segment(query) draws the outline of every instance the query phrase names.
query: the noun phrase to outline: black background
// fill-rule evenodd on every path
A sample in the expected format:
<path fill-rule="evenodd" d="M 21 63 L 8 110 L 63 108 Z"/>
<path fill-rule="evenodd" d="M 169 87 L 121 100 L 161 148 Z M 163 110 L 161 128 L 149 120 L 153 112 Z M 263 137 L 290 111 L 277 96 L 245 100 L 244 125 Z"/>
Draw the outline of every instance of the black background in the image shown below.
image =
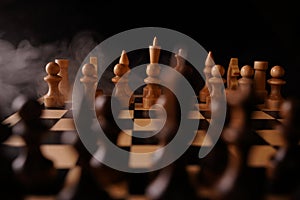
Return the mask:
<path fill-rule="evenodd" d="M 83 1 L 37 0 L 18 1 L 14 0 L 2 0 L 0 4 L 0 39 L 9 41 L 17 46 L 20 41 L 27 40 L 34 46 L 63 40 L 69 42 L 80 32 L 89 30 L 96 44 L 117 33 L 133 28 L 150 26 L 170 28 L 181 32 L 191 37 L 197 41 L 207 50 L 212 51 L 216 63 L 227 66 L 231 57 L 239 57 L 239 67 L 246 64 L 253 65 L 254 60 L 264 60 L 269 62 L 269 69 L 275 65 L 281 65 L 285 70 L 284 78 L 287 82 L 282 91 L 284 96 L 299 95 L 298 88 L 299 79 L 298 70 L 300 66 L 299 55 L 299 24 L 300 14 L 294 1 L 214 1 L 135 1 L 121 1 L 117 0 L 107 1 L 93 1 L 87 0 Z"/>

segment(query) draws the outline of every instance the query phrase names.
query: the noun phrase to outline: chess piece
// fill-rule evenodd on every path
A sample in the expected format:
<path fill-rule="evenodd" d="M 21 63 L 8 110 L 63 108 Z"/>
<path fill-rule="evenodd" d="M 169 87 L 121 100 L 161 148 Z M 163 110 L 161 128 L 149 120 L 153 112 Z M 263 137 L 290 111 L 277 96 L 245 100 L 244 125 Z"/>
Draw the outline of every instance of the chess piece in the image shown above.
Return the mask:
<path fill-rule="evenodd" d="M 282 80 L 281 78 L 284 74 L 285 73 L 284 69 L 280 66 L 279 67 L 278 65 L 271 68 L 270 74 L 272 77 L 271 79 L 267 80 L 267 83 L 271 86 L 270 93 L 267 98 L 266 97 L 265 104 L 266 108 L 274 110 L 279 110 L 282 103 L 284 99 L 283 98 L 281 94 L 281 88 L 285 83 L 286 85 L 286 81 Z"/>
<path fill-rule="evenodd" d="M 48 92 L 45 96 L 44 94 L 44 103 L 45 107 L 50 108 L 59 108 L 64 107 L 65 103 L 64 102 L 64 97 L 62 93 L 60 91 L 58 86 L 62 79 L 62 77 L 58 75 L 59 71 L 60 71 L 60 67 L 57 63 L 53 62 L 49 62 L 46 66 L 46 71 L 48 75 L 45 78 L 44 76 L 44 80 L 48 83 L 49 90 L 48 88 Z"/>
<path fill-rule="evenodd" d="M 196 200 L 196 195 L 195 191 L 190 182 L 188 174 L 186 170 L 186 165 L 187 161 L 183 156 L 169 165 L 161 169 L 148 174 L 149 176 L 149 182 L 146 186 L 145 190 L 145 194 L 146 198 L 153 200 L 157 200 L 172 199 L 176 200 L 185 199 Z M 162 105 L 166 113 L 167 118 L 163 128 L 154 136 L 159 139 L 158 140 L 159 145 L 163 147 L 169 143 L 177 133 L 180 122 L 180 116 L 181 114 L 179 104 L 174 94 L 170 91 L 166 89 L 166 93 L 162 94 L 158 99 L 157 104 Z M 158 156 L 160 158 L 154 162 L 158 163 L 166 156 L 167 157 L 172 157 L 171 153 L 173 152 L 172 150 L 163 152 L 164 155 Z M 158 117 L 162 116 L 159 110 L 156 110 Z"/>
<path fill-rule="evenodd" d="M 221 65 L 214 65 L 212 68 L 211 73 L 212 77 L 208 80 L 209 85 L 210 83 L 211 90 L 210 94 L 206 99 L 206 105 L 210 110 L 211 108 L 212 102 L 213 100 L 218 101 L 223 99 L 225 91 L 224 84 L 227 81 L 223 78 L 225 71 L 225 70 L 223 66 Z"/>
<path fill-rule="evenodd" d="M 300 158 L 299 160 L 300 150 L 299 144 L 300 138 L 300 125 L 299 121 L 300 117 L 300 102 L 298 98 L 292 96 L 282 102 L 280 109 L 280 115 L 283 119 L 282 124 L 278 125 L 277 129 L 281 134 L 284 143 L 283 144 L 274 155 L 271 156 L 269 164 L 267 168 L 268 192 L 269 194 L 290 197 L 300 186 L 300 175 L 299 171 L 300 165 Z"/>
<path fill-rule="evenodd" d="M 238 85 L 239 91 L 243 92 L 244 91 L 249 91 L 253 90 L 253 80 L 252 78 L 254 74 L 254 70 L 250 65 L 246 65 L 242 67 L 240 71 L 241 78 L 239 79 L 238 80 Z"/>
<path fill-rule="evenodd" d="M 79 81 L 83 84 L 84 90 L 84 94 L 86 98 L 87 102 L 86 102 L 88 107 L 90 107 L 87 109 L 94 109 L 94 102 L 96 94 L 97 84 L 97 76 L 95 66 L 92 64 L 88 63 L 83 65 L 82 70 L 83 77 L 79 79 L 81 80 Z"/>
<path fill-rule="evenodd" d="M 12 161 L 12 167 L 19 183 L 21 184 L 24 189 L 25 193 L 32 194 L 45 194 L 54 193 L 58 191 L 61 187 L 58 170 L 55 167 L 53 161 L 44 156 L 41 149 L 41 142 L 47 131 L 50 128 L 44 124 L 40 117 L 42 113 L 42 105 L 37 101 L 32 99 L 28 99 L 22 106 L 19 111 L 19 114 L 22 120 L 23 129 L 21 135 L 26 145 L 16 158 Z"/>
<path fill-rule="evenodd" d="M 112 78 L 112 82 L 115 84 L 115 88 L 114 93 L 113 95 L 120 99 L 122 106 L 127 107 L 133 103 L 133 99 L 134 100 L 132 95 L 133 93 L 128 84 L 128 76 L 130 71 L 129 64 L 129 60 L 125 51 L 123 50 L 120 58 L 119 63 L 114 66 L 114 70 L 115 77 Z"/>
<path fill-rule="evenodd" d="M 236 90 L 238 86 L 238 77 L 240 74 L 240 73 L 238 65 L 238 59 L 236 58 L 231 58 L 230 61 L 227 72 L 227 89 L 230 90 Z"/>
<path fill-rule="evenodd" d="M 69 60 L 67 59 L 55 59 L 55 63 L 56 63 L 60 66 L 60 70 L 58 74 L 58 75 L 62 77 L 62 78 L 58 86 L 59 87 L 59 91 L 63 94 L 65 102 L 66 101 L 70 101 L 71 97 L 70 91 L 71 91 L 70 87 L 68 71 L 69 64 Z"/>
<path fill-rule="evenodd" d="M 149 46 L 150 60 L 150 64 L 147 65 L 146 72 L 148 76 L 148 77 L 143 80 L 146 84 L 146 85 L 143 89 L 143 108 L 149 109 L 151 106 L 155 104 L 157 99 L 161 94 L 160 81 L 158 77 L 160 73 L 160 67 L 158 63 L 161 47 L 157 45 L 157 38 L 155 37 L 153 41 L 153 45 Z"/>
<path fill-rule="evenodd" d="M 254 75 L 254 79 L 253 77 L 254 82 L 254 86 L 256 98 L 255 100 L 256 104 L 263 104 L 267 96 L 266 83 L 266 71 L 268 67 L 268 62 L 264 61 L 255 61 L 254 64 L 254 71 L 255 69 Z"/>
<path fill-rule="evenodd" d="M 228 119 L 222 132 L 221 139 L 225 141 L 227 145 L 229 154 L 228 155 L 228 160 L 227 165 L 222 175 L 214 186 L 211 199 L 216 200 L 229 200 L 250 199 L 248 200 L 257 199 L 263 199 L 264 195 L 263 191 L 264 184 L 263 180 L 264 177 L 260 176 L 248 166 L 248 156 L 254 140 L 253 134 L 251 127 L 251 116 L 254 109 L 253 96 L 246 94 L 242 96 L 237 95 L 231 98 L 227 98 L 228 106 Z M 236 90 L 237 94 L 240 91 Z"/>
<path fill-rule="evenodd" d="M 106 95 L 101 95 L 95 98 L 95 110 L 97 118 L 102 129 L 104 133 L 112 143 L 116 144 L 118 136 L 121 131 L 116 122 L 113 115 L 112 106 L 114 106 L 117 111 L 119 109 L 115 107 L 120 106 L 119 99 L 115 99 L 117 98 L 112 96 Z"/>
<path fill-rule="evenodd" d="M 91 56 L 90 59 L 90 63 L 94 65 L 96 72 L 97 75 L 98 67 L 98 60 L 96 56 Z"/>
<path fill-rule="evenodd" d="M 18 200 L 22 200 L 23 199 L 22 192 L 20 185 L 17 181 L 12 168 L 10 158 L 5 148 L 2 144 L 10 138 L 13 133 L 11 128 L 7 125 L 0 123 L 0 134 L 1 132 L 0 139 L 0 144 L 1 142 L 0 149 L 0 177 L 1 189 L 0 194 L 1 198 L 6 199 Z"/>
<path fill-rule="evenodd" d="M 89 152 L 87 150 L 80 139 L 78 137 L 74 145 L 74 146 L 77 151 L 79 156 L 78 165 L 74 168 L 69 171 L 65 180 L 64 185 L 61 191 L 59 191 L 56 197 L 57 200 L 79 200 L 84 199 L 95 200 L 99 199 L 108 200 L 112 199 L 109 194 L 102 186 L 97 180 L 96 174 L 94 173 L 94 169 L 91 165 L 90 162 L 92 158 L 92 154 Z M 102 176 L 109 175 L 103 173 Z M 97 143 L 96 139 L 94 142 Z"/>
<path fill-rule="evenodd" d="M 205 61 L 205 66 L 203 70 L 205 77 L 205 83 L 204 87 L 200 90 L 199 95 L 199 100 L 202 102 L 206 102 L 206 99 L 209 95 L 210 97 L 210 88 L 208 80 L 211 78 L 211 69 L 214 65 L 214 61 L 212 56 L 212 52 L 210 50 Z"/>

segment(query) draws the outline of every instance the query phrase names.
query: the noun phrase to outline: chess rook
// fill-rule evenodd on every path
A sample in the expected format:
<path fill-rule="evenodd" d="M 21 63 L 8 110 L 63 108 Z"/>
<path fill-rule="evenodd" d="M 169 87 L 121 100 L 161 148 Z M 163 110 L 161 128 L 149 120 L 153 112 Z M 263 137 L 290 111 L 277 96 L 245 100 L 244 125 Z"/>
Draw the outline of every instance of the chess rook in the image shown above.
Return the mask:
<path fill-rule="evenodd" d="M 58 74 L 58 75 L 62 77 L 62 79 L 59 84 L 58 87 L 59 87 L 59 91 L 63 94 L 64 98 L 65 101 L 69 101 L 71 97 L 70 91 L 70 86 L 68 73 L 69 61 L 68 59 L 55 59 L 55 62 L 60 66 L 60 70 Z"/>
<path fill-rule="evenodd" d="M 267 96 L 266 83 L 266 71 L 268 67 L 268 62 L 264 61 L 255 61 L 254 64 L 254 71 L 255 69 L 254 76 L 254 92 L 256 96 L 256 104 L 263 104 Z"/>
<path fill-rule="evenodd" d="M 266 82 L 270 85 L 271 90 L 266 100 L 265 101 L 265 106 L 270 109 L 276 109 L 274 110 L 280 109 L 280 107 L 284 99 L 283 98 L 281 94 L 281 86 L 287 83 L 283 80 L 281 78 L 284 74 L 285 73 L 284 69 L 280 66 L 276 65 L 278 66 L 275 66 L 271 69 L 270 74 L 273 77 Z"/>
<path fill-rule="evenodd" d="M 48 92 L 44 97 L 44 103 L 45 107 L 49 107 L 55 108 L 60 107 L 64 107 L 65 103 L 64 102 L 64 97 L 62 93 L 60 91 L 58 86 L 62 79 L 62 77 L 58 75 L 59 71 L 60 71 L 60 67 L 57 63 L 53 62 L 49 62 L 46 66 L 46 71 L 48 75 L 45 77 L 44 78 L 44 82 L 45 80 L 48 84 L 48 88 L 49 86 Z"/>
<path fill-rule="evenodd" d="M 160 81 L 158 77 L 160 73 L 160 67 L 158 64 L 161 47 L 157 45 L 157 38 L 155 37 L 153 41 L 153 45 L 149 46 L 150 60 L 150 64 L 148 64 L 146 70 L 146 74 L 149 76 L 143 80 L 147 84 L 143 89 L 143 107 L 145 108 L 149 108 L 156 103 L 157 99 L 161 94 Z"/>

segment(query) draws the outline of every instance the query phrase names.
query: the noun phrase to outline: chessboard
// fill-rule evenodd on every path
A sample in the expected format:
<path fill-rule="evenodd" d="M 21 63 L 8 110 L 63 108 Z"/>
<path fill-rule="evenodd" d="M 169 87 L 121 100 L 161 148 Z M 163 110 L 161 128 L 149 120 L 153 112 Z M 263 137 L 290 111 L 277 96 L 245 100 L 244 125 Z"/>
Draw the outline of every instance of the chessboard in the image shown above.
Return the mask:
<path fill-rule="evenodd" d="M 41 117 L 42 121 L 51 126 L 42 141 L 41 148 L 43 154 L 54 162 L 54 166 L 61 172 L 63 182 L 69 171 L 77 166 L 78 156 L 78 152 L 74 148 L 72 138 L 76 139 L 77 132 L 73 119 L 71 102 L 66 102 L 65 107 L 57 109 L 49 109 L 44 107 Z M 254 136 L 255 140 L 255 144 L 251 147 L 248 165 L 259 172 L 263 172 L 267 165 L 271 156 L 275 154 L 278 148 L 283 145 L 280 132 L 274 128 L 283 120 L 280 116 L 278 110 L 263 109 L 263 105 L 258 105 L 252 116 L 255 131 Z M 117 140 L 117 145 L 122 148 L 132 152 L 140 153 L 153 151 L 159 148 L 157 138 L 138 138 L 130 136 L 143 132 L 151 132 L 153 127 L 147 125 L 147 129 L 140 129 L 149 123 L 149 110 L 142 107 L 142 95 L 134 95 L 134 102 L 129 108 L 129 110 L 121 110 L 119 117 L 123 120 L 133 120 L 135 124 L 141 125 L 136 127 L 128 127 L 128 130 L 121 132 Z M 204 142 L 204 138 L 211 119 L 211 110 L 200 109 L 199 111 L 193 111 L 189 114 L 190 120 L 199 120 L 199 127 L 196 133 L 194 140 L 191 145 L 183 155 L 188 158 L 188 164 L 185 169 L 191 173 L 200 169 L 198 153 L 200 149 L 211 145 L 208 141 Z M 14 130 L 14 134 L 2 144 L 2 148 L 4 148 L 9 152 L 12 159 L 16 157 L 22 150 L 25 144 L 22 138 L 17 132 L 21 125 L 21 119 L 17 111 L 2 122 L 9 125 Z M 127 164 L 133 168 L 143 168 L 152 167 L 151 158 L 141 161 L 133 157 L 129 157 Z M 142 197 L 139 190 L 136 194 L 129 194 L 129 191 L 134 192 L 134 188 L 128 189 L 126 186 L 126 191 L 121 192 L 118 186 L 115 191 L 109 191 L 119 199 L 130 199 L 136 196 Z M 55 199 L 55 194 L 28 194 L 28 199 L 47 199 L 51 198 Z M 43 104 L 42 98 L 39 103 Z M 137 184 L 144 184 L 140 182 Z"/>
<path fill-rule="evenodd" d="M 155 37 L 150 47 L 150 63 L 147 67 L 144 82 L 137 90 L 131 91 L 128 84 L 129 60 L 124 50 L 118 64 L 108 70 L 116 75 L 108 80 L 116 90 L 107 92 L 101 83 L 97 85 L 97 58 L 91 57 L 89 62 L 83 65 L 79 85 L 74 84 L 72 100 L 67 75 L 68 60 L 49 62 L 46 66 L 47 76 L 43 77 L 49 87 L 49 92 L 33 101 L 21 99 L 18 104 L 23 103 L 16 111 L 2 121 L 3 137 L 1 137 L 1 151 L 8 160 L 8 165 L 13 167 L 13 178 L 17 179 L 15 183 L 19 186 L 13 189 L 15 194 L 19 192 L 28 200 L 59 200 L 92 199 L 129 200 L 137 199 L 154 200 L 184 199 L 207 200 L 234 200 L 242 198 L 215 198 L 216 192 L 221 194 L 226 188 L 232 193 L 248 197 L 257 192 L 264 196 L 262 200 L 285 199 L 290 195 L 288 185 L 298 187 L 298 170 L 293 166 L 300 166 L 298 159 L 299 145 L 298 103 L 281 97 L 280 87 L 286 83 L 282 78 L 284 71 L 281 66 L 274 66 L 271 70 L 271 79 L 266 80 L 267 61 L 256 61 L 253 68 L 247 64 L 239 70 L 237 58 L 232 58 L 227 70 L 227 79 L 222 78 L 226 69 L 221 65 L 214 63 L 209 51 L 204 68 L 205 84 L 193 94 L 195 100 L 190 108 L 180 108 L 185 120 L 197 122 L 197 130 L 184 130 L 185 134 L 194 135 L 193 140 L 186 144 L 188 147 L 178 159 L 164 167 L 151 171 L 164 158 L 178 150 L 174 147 L 169 151 L 162 151 L 164 156 L 152 153 L 162 148 L 174 134 L 179 121 L 178 106 L 174 97 L 174 91 L 182 92 L 182 87 L 168 88 L 164 86 L 160 87 L 159 64 L 160 48 Z M 132 172 L 113 169 L 94 158 L 106 159 L 113 154 L 94 136 L 98 134 L 93 128 L 94 120 L 101 125 L 105 133 L 117 147 L 128 152 L 128 156 L 120 159 Z M 208 133 L 212 123 L 221 122 L 213 118 L 213 109 L 219 108 L 223 97 L 227 97 L 225 120 L 222 134 L 216 143 Z M 87 118 L 85 121 L 94 150 L 93 155 L 83 146 L 76 120 L 78 114 L 96 112 L 95 118 Z M 185 63 L 180 50 L 175 56 L 176 61 L 175 71 L 189 80 L 189 78 L 199 80 L 190 66 Z M 162 120 L 154 105 L 161 100 L 167 114 L 166 123 L 159 132 L 157 126 Z M 116 97 L 120 100 L 117 106 L 117 118 L 124 126 L 118 127 L 111 115 L 112 104 L 107 104 L 112 97 Z M 279 171 L 274 178 L 282 178 L 282 186 L 275 185 L 275 189 L 270 187 L 273 183 L 269 178 L 276 163 Z M 76 90 L 82 88 L 81 96 L 88 107 L 76 107 Z M 169 72 L 171 82 L 175 85 L 183 83 Z M 205 157 L 199 156 L 199 152 L 204 149 L 212 149 Z M 285 173 L 292 175 L 296 182 L 291 182 L 285 178 Z M 271 86 L 271 91 L 267 91 L 266 82 Z M 226 88 L 220 86 L 226 82 Z M 281 189 L 277 196 L 276 189 Z M 138 154 L 147 155 L 142 157 Z M 71 198 L 73 194 L 76 198 Z"/>

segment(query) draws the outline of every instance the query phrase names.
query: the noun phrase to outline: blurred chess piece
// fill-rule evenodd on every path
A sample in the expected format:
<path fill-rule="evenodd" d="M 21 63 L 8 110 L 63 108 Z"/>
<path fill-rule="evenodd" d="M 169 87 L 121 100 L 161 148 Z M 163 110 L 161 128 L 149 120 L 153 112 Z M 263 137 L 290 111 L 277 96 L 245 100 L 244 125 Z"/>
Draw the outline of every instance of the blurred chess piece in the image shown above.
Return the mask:
<path fill-rule="evenodd" d="M 277 126 L 278 130 L 281 134 L 284 143 L 278 150 L 270 159 L 269 164 L 267 168 L 268 188 L 269 194 L 274 195 L 284 196 L 289 198 L 300 186 L 300 174 L 299 170 L 300 166 L 300 158 L 299 160 L 300 150 L 299 144 L 300 138 L 300 102 L 298 98 L 294 97 L 289 97 L 281 104 L 280 111 L 280 115 L 283 119 L 282 124 Z"/>
<path fill-rule="evenodd" d="M 24 148 L 19 152 L 18 156 L 14 159 L 12 163 L 12 167 L 19 183 L 21 184 L 24 189 L 25 193 L 40 194 L 45 194 L 54 193 L 58 191 L 61 187 L 58 170 L 54 167 L 54 162 L 46 157 L 43 153 L 41 147 L 41 143 L 43 138 L 47 132 L 49 128 L 41 119 L 42 111 L 42 105 L 37 101 L 28 97 L 21 106 L 18 112 L 21 118 L 22 128 L 21 135 L 25 143 Z"/>
<path fill-rule="evenodd" d="M 149 76 L 143 80 L 146 84 L 146 85 L 143 89 L 143 108 L 149 109 L 150 107 L 156 103 L 157 99 L 161 94 L 161 92 L 160 81 L 158 77 L 160 74 L 160 67 L 158 63 L 159 61 L 160 52 L 161 48 L 157 43 L 157 38 L 155 37 L 153 41 L 153 45 L 149 46 L 150 60 L 150 64 L 148 64 L 146 70 L 146 74 Z"/>
<path fill-rule="evenodd" d="M 7 150 L 3 144 L 6 141 L 11 137 L 13 133 L 11 128 L 10 128 L 8 124 L 6 124 L 0 123 L 0 143 L 1 141 L 0 150 L 0 182 L 1 186 L 0 195 L 1 199 L 23 200 L 23 196 L 21 188 L 21 186 L 17 181 L 11 165 L 11 158 L 9 155 Z"/>
<path fill-rule="evenodd" d="M 48 92 L 45 96 L 44 94 L 44 103 L 45 107 L 52 108 L 60 108 L 64 107 L 65 103 L 65 100 L 63 94 L 60 92 L 59 87 L 59 83 L 60 83 L 62 79 L 63 78 L 57 74 L 60 72 L 60 67 L 57 63 L 53 62 L 49 62 L 46 66 L 46 71 L 48 75 L 45 78 L 44 76 L 44 80 L 48 83 Z"/>

